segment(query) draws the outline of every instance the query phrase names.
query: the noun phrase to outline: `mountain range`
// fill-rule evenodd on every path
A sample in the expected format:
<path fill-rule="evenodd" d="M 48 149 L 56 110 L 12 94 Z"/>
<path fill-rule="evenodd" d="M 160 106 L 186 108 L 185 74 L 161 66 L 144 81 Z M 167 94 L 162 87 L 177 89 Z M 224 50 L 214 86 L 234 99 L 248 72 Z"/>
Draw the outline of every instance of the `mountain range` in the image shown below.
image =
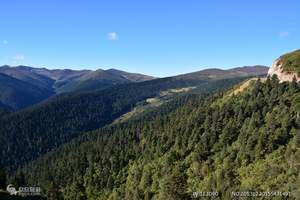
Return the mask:
<path fill-rule="evenodd" d="M 36 68 L 25 66 L 19 66 L 15 67 L 7 66 L 2 66 L 0 69 L 0 85 L 1 89 L 0 100 L 0 107 L 4 107 L 11 110 L 18 110 L 33 105 L 56 95 L 72 92 L 87 92 L 97 90 L 102 90 L 120 84 L 141 82 L 155 79 L 154 77 L 141 74 L 127 72 L 115 69 L 104 70 L 100 69 L 95 71 L 87 70 L 78 70 L 62 69 L 51 70 L 44 68 Z M 209 69 L 197 72 L 176 76 L 177 79 L 196 80 L 213 80 L 240 77 L 263 75 L 267 74 L 267 68 L 263 66 L 255 66 L 253 67 L 244 67 L 227 70 L 215 69 Z"/>
<path fill-rule="evenodd" d="M 104 70 L 99 69 L 95 71 L 87 70 L 72 70 L 68 69 L 58 70 L 51 70 L 44 68 L 35 68 L 24 66 L 11 67 L 9 66 L 2 66 L 0 69 L 0 85 L 1 89 L 0 102 L 13 110 L 21 109 L 39 102 L 48 98 L 56 94 L 59 94 L 67 92 L 79 92 L 105 89 L 114 85 L 125 83 L 144 81 L 154 79 L 152 77 L 140 74 L 126 72 L 114 69 Z"/>

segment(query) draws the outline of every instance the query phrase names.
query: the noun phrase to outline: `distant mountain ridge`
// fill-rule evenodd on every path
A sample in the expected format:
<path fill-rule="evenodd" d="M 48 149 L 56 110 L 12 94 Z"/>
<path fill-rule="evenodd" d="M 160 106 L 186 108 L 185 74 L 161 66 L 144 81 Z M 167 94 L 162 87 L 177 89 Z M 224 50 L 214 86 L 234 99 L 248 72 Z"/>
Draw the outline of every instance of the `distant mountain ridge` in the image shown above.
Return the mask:
<path fill-rule="evenodd" d="M 53 95 L 68 92 L 80 92 L 104 89 L 114 85 L 133 82 L 140 82 L 154 79 L 154 77 L 148 76 L 141 74 L 126 72 L 114 69 L 104 70 L 99 69 L 95 71 L 89 70 L 56 69 L 52 70 L 44 68 L 36 68 L 25 66 L 19 66 L 13 67 L 7 65 L 0 67 L 0 74 L 3 76 L 0 78 L 1 90 L 0 100 L 1 104 L 5 105 L 14 110 L 21 109 L 39 102 Z M 7 80 L 9 76 L 11 79 Z"/>
<path fill-rule="evenodd" d="M 51 90 L 44 89 L 28 82 L 0 73 L 0 107 L 4 108 L 15 109 L 26 107 L 27 105 L 31 105 L 41 101 L 45 99 L 54 94 Z"/>
<path fill-rule="evenodd" d="M 0 74 L 7 76 L 9 76 L 0 78 L 1 91 L 0 98 L 0 107 L 8 107 L 12 110 L 18 110 L 40 102 L 54 95 L 70 92 L 74 92 L 78 93 L 83 92 L 88 92 L 96 90 L 102 90 L 120 84 L 133 83 L 147 81 L 155 79 L 154 77 L 136 73 L 131 73 L 115 69 L 110 69 L 106 70 L 100 69 L 94 71 L 90 70 L 53 69 L 41 68 L 37 68 L 26 66 L 19 66 L 13 67 L 6 65 L 1 67 L 0 68 Z M 201 80 L 218 80 L 230 78 L 266 75 L 268 70 L 268 67 L 256 65 L 258 66 L 250 66 L 235 68 L 227 70 L 217 69 L 207 69 L 200 71 L 176 76 L 173 78 L 188 81 Z M 8 77 L 10 77 L 9 81 L 7 81 Z"/>
<path fill-rule="evenodd" d="M 255 65 L 257 66 L 247 66 L 234 68 L 225 70 L 225 69 L 212 68 L 199 71 L 176 76 L 177 78 L 184 79 L 197 79 L 201 77 L 201 78 L 214 79 L 223 79 L 227 78 L 240 77 L 255 76 L 266 75 L 268 71 L 269 68 L 265 66 L 259 65 Z"/>
<path fill-rule="evenodd" d="M 57 88 L 57 92 L 59 93 L 76 91 L 77 92 L 90 91 L 100 89 L 105 89 L 114 85 L 133 82 L 140 82 L 154 79 L 154 77 L 149 76 L 141 74 L 134 73 L 130 73 L 123 71 L 114 69 L 110 69 L 106 70 L 99 69 L 95 71 L 90 71 L 77 78 L 74 79 L 70 82 L 61 87 Z"/>

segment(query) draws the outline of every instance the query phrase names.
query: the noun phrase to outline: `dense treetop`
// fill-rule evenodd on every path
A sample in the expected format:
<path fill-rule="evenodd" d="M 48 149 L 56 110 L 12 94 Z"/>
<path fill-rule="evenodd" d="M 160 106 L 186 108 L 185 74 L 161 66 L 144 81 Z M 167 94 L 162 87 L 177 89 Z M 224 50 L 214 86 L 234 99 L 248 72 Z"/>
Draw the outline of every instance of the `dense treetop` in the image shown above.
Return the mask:
<path fill-rule="evenodd" d="M 188 80 L 181 80 L 169 78 L 160 79 L 138 83 L 134 83 L 119 85 L 109 89 L 93 92 L 76 94 L 70 93 L 53 98 L 48 101 L 24 110 L 0 118 L 0 150 L 1 156 L 0 165 L 7 168 L 10 171 L 15 169 L 21 165 L 36 158 L 85 132 L 99 128 L 110 123 L 115 119 L 134 108 L 137 103 L 145 101 L 147 98 L 154 97 L 161 91 L 171 88 L 178 88 L 192 86 L 198 86 L 197 92 L 202 93 L 217 90 L 228 87 L 242 80 L 243 79 L 234 79 L 214 81 L 210 81 L 196 80 L 192 81 Z"/>

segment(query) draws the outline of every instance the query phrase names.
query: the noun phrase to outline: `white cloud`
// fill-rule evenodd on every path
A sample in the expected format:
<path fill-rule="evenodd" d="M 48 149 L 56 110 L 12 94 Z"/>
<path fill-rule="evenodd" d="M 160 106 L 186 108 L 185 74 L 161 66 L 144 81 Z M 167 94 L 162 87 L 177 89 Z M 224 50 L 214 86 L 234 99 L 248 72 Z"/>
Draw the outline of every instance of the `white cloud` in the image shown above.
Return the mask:
<path fill-rule="evenodd" d="M 12 58 L 16 61 L 21 61 L 25 59 L 25 56 L 20 54 L 16 55 Z"/>
<path fill-rule="evenodd" d="M 8 44 L 8 41 L 7 40 L 3 40 L 2 42 L 4 45 Z"/>
<path fill-rule="evenodd" d="M 280 32 L 279 35 L 280 38 L 284 38 L 289 36 L 291 34 L 287 31 L 283 31 L 285 32 Z"/>
<path fill-rule="evenodd" d="M 111 32 L 107 34 L 108 39 L 110 40 L 114 40 L 114 41 L 119 39 L 119 37 L 117 33 L 115 32 Z"/>

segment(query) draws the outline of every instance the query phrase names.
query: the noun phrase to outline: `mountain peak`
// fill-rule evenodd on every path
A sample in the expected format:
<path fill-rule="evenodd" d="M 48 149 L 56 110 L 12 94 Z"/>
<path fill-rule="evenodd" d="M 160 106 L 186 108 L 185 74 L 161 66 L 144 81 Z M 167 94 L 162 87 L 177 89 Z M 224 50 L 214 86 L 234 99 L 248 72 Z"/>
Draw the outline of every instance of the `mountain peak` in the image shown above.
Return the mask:
<path fill-rule="evenodd" d="M 155 77 L 150 76 L 138 73 L 132 73 L 128 72 L 113 68 L 106 70 L 105 71 L 112 74 L 117 75 L 124 78 L 129 81 L 134 82 L 139 82 L 155 79 Z"/>
<path fill-rule="evenodd" d="M 126 72 L 118 69 L 112 68 L 111 68 L 104 71 L 113 72 Z"/>

